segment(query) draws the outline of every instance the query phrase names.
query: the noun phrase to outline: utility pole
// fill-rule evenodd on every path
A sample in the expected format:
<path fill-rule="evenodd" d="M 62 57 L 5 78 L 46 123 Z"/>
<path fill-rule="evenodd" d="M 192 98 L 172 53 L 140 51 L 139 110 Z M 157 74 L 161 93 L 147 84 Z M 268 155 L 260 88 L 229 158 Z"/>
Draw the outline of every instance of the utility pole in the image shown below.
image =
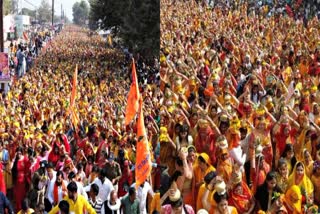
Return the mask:
<path fill-rule="evenodd" d="M 54 23 L 54 0 L 52 0 L 52 27 Z"/>
<path fill-rule="evenodd" d="M 63 5 L 61 3 L 61 22 L 62 24 L 63 16 Z"/>
<path fill-rule="evenodd" d="M 0 52 L 4 52 L 4 43 L 3 28 L 3 0 L 0 0 Z"/>

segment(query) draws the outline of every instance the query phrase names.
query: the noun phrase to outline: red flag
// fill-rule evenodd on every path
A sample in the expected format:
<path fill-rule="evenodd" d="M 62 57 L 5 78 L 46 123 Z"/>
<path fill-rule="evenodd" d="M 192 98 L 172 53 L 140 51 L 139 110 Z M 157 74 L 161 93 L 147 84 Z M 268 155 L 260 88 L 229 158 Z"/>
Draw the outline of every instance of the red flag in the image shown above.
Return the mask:
<path fill-rule="evenodd" d="M 125 119 L 125 125 L 127 125 L 132 121 L 138 110 L 139 106 L 139 94 L 137 77 L 136 72 L 135 63 L 133 58 L 132 65 L 132 82 L 130 88 L 130 90 L 128 94 L 126 110 Z"/>
<path fill-rule="evenodd" d="M 147 135 L 144 122 L 143 110 L 143 106 L 142 97 L 140 100 L 139 111 L 139 115 L 137 123 L 137 134 L 138 138 L 136 154 L 135 175 L 136 184 L 136 188 L 138 188 L 150 175 L 152 167 L 151 158 L 151 157 Z"/>

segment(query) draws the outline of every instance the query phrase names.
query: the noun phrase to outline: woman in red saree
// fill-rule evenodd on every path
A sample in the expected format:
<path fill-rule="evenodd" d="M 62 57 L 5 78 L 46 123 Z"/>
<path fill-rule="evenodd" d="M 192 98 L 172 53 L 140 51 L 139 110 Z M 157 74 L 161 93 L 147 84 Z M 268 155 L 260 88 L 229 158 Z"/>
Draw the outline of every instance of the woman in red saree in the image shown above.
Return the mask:
<path fill-rule="evenodd" d="M 256 155 L 256 161 L 255 159 L 256 165 L 256 167 L 251 169 L 251 180 L 253 183 L 252 192 L 255 193 L 258 186 L 262 185 L 264 182 L 266 178 L 266 176 L 270 170 L 270 166 L 264 159 L 264 155 L 260 153 Z M 259 145 L 258 147 L 260 147 Z M 258 153 L 257 151 L 256 153 Z"/>
<path fill-rule="evenodd" d="M 26 196 L 27 190 L 28 192 L 27 186 L 29 185 L 28 178 L 29 171 L 30 165 L 28 160 L 27 157 L 23 155 L 23 149 L 19 146 L 16 151 L 16 155 L 13 166 L 12 171 L 13 181 L 14 187 L 13 185 L 13 190 L 15 198 L 16 206 L 16 210 L 21 210 L 21 206 L 22 202 Z"/>
<path fill-rule="evenodd" d="M 53 148 L 50 152 L 48 157 L 48 161 L 54 164 L 55 166 L 59 160 L 60 156 L 60 144 L 58 142 L 54 142 L 52 148 Z"/>
<path fill-rule="evenodd" d="M 129 161 L 127 160 L 125 160 L 122 167 L 122 175 L 118 183 L 119 188 L 118 189 L 118 196 L 121 197 L 122 197 L 127 194 L 129 188 L 133 182 L 133 174 L 131 170 L 130 169 Z"/>
<path fill-rule="evenodd" d="M 1 167 L 0 168 L 0 192 L 2 192 L 5 196 L 6 194 L 6 184 L 5 183 L 3 171 Z"/>
<path fill-rule="evenodd" d="M 288 120 L 283 120 L 285 121 L 282 121 L 280 126 L 279 126 L 278 130 L 275 130 L 275 143 L 276 147 L 275 156 L 275 163 L 277 164 L 281 156 L 282 156 L 286 146 L 286 144 L 290 144 L 294 145 L 296 140 L 295 141 L 295 136 L 297 132 L 297 129 L 292 127 L 291 126 Z M 294 125 L 298 125 L 298 123 L 294 122 Z"/>
<path fill-rule="evenodd" d="M 251 191 L 245 181 L 242 180 L 242 176 L 241 173 L 237 173 L 237 174 L 233 176 L 232 180 L 233 186 L 229 193 L 229 200 L 228 198 L 229 205 L 233 206 L 237 209 L 238 213 L 252 213 L 252 212 L 255 207 L 255 203 L 254 198 L 251 192 Z"/>
<path fill-rule="evenodd" d="M 205 119 L 200 119 L 198 122 L 199 127 L 197 135 L 195 141 L 195 146 L 198 153 L 204 153 L 211 154 L 211 158 L 210 156 L 212 166 L 213 165 L 215 165 L 216 161 L 216 156 L 214 155 L 216 152 L 215 140 L 215 136 L 214 132 L 210 126 L 208 121 L 204 120 Z"/>

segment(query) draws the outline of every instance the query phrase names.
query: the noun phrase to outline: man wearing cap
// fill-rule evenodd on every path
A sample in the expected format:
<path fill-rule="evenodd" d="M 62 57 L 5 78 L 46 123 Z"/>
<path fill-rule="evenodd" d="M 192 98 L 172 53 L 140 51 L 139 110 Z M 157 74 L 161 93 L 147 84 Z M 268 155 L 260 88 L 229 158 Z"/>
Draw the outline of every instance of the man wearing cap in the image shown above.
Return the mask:
<path fill-rule="evenodd" d="M 121 168 L 119 164 L 119 163 L 114 160 L 114 155 L 115 154 L 111 153 L 109 155 L 108 162 L 105 164 L 104 168 L 106 169 L 107 173 L 107 178 L 111 181 L 113 185 L 115 190 L 118 191 L 118 182 L 120 179 L 122 175 Z"/>
<path fill-rule="evenodd" d="M 85 211 L 89 213 L 90 214 L 96 214 L 96 212 L 89 203 L 82 195 L 78 195 L 78 193 L 77 184 L 73 181 L 72 181 L 67 185 L 68 195 L 64 197 L 64 200 L 68 202 L 69 204 L 69 213 L 74 214 L 83 214 Z M 59 209 L 59 205 L 57 205 L 48 213 L 50 214 L 54 214 L 58 213 Z"/>

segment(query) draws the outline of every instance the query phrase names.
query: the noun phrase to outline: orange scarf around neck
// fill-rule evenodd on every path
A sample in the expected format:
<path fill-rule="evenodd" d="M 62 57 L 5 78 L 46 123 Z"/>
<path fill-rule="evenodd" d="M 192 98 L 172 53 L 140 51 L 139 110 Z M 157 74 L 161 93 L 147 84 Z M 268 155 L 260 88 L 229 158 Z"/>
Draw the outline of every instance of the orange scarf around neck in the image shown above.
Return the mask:
<path fill-rule="evenodd" d="M 58 187 L 56 183 L 54 185 L 53 196 L 54 194 L 54 203 L 57 204 L 58 204 L 59 200 L 58 191 Z M 67 189 L 64 182 L 63 181 L 61 185 L 63 193 L 62 198 L 64 197 L 66 192 L 67 192 Z"/>

